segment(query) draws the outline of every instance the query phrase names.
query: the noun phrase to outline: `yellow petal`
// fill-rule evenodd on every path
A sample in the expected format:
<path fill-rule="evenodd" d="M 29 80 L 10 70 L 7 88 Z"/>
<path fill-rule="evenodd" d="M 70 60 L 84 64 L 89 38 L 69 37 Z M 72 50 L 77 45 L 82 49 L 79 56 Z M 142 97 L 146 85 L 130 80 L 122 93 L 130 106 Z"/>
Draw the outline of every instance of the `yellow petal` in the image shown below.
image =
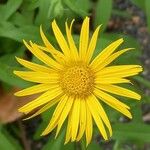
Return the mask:
<path fill-rule="evenodd" d="M 101 70 L 102 69 L 108 65 L 121 55 L 126 52 L 130 50 L 133 50 L 133 48 L 128 48 L 126 49 L 121 50 L 117 52 L 116 52 L 108 57 L 105 61 L 100 63 L 96 70 L 97 71 Z"/>
<path fill-rule="evenodd" d="M 30 116 L 22 120 L 27 120 L 37 116 L 41 114 L 47 110 L 54 105 L 60 101 L 60 99 L 58 98 L 56 99 L 55 99 L 49 102 L 44 106 L 37 111 L 37 112 Z"/>
<path fill-rule="evenodd" d="M 125 88 L 114 85 L 106 85 L 98 84 L 100 85 L 96 85 L 96 87 L 107 92 L 108 92 L 118 95 L 127 97 L 132 98 L 138 100 L 142 99 L 141 98 L 141 96 L 133 91 L 129 90 Z"/>
<path fill-rule="evenodd" d="M 58 81 L 59 77 L 57 73 L 48 73 L 40 72 L 26 71 L 14 71 L 13 73 L 23 79 L 31 82 L 42 83 L 58 83 Z"/>
<path fill-rule="evenodd" d="M 85 130 L 86 134 L 86 144 L 87 146 L 90 142 L 92 138 L 93 129 L 93 125 L 92 118 L 90 111 L 86 103 L 86 113 L 87 111 L 86 116 L 86 132 Z"/>
<path fill-rule="evenodd" d="M 100 74 L 105 75 L 106 74 L 119 72 L 128 70 L 138 68 L 142 69 L 141 68 L 141 66 L 137 65 L 119 65 L 115 66 L 112 66 L 106 67 L 100 71 Z"/>
<path fill-rule="evenodd" d="M 74 100 L 72 97 L 69 97 L 67 102 L 61 114 L 59 119 L 58 124 L 56 135 L 56 137 L 57 137 L 60 130 L 62 126 L 70 111 L 72 107 Z"/>
<path fill-rule="evenodd" d="M 59 62 L 60 62 L 65 59 L 63 54 L 54 48 L 50 42 L 49 42 L 44 33 L 42 29 L 42 26 L 40 26 L 40 33 L 43 41 L 47 48 L 46 48 L 39 46 L 40 49 L 41 47 L 41 49 L 46 51 L 52 54 L 53 57 Z"/>
<path fill-rule="evenodd" d="M 59 45 L 65 56 L 69 57 L 70 53 L 70 51 L 67 43 L 65 39 L 58 26 L 57 25 L 56 21 L 54 20 L 52 23 L 52 28 L 57 41 Z"/>
<path fill-rule="evenodd" d="M 120 65 L 116 66 L 110 66 L 103 69 L 96 73 L 96 76 L 99 76 L 107 78 L 108 76 L 108 78 L 110 77 L 121 78 L 135 75 L 142 71 L 143 70 L 141 66 L 137 65 Z"/>
<path fill-rule="evenodd" d="M 87 64 L 88 63 L 89 63 L 92 57 L 97 43 L 98 35 L 101 25 L 99 26 L 98 26 L 93 34 L 91 39 L 89 45 L 86 55 Z"/>
<path fill-rule="evenodd" d="M 99 115 L 107 127 L 109 131 L 111 137 L 112 135 L 112 129 L 108 118 L 103 108 L 100 103 L 94 95 L 92 95 L 93 100 L 92 98 L 91 101 L 92 105 L 93 104 L 94 107 L 95 105 L 94 109 L 96 109 L 99 114 Z"/>
<path fill-rule="evenodd" d="M 71 138 L 71 134 L 72 124 L 74 122 L 71 121 L 72 111 L 69 113 L 68 120 L 68 121 L 66 133 L 65 144 L 67 144 Z"/>
<path fill-rule="evenodd" d="M 14 95 L 17 96 L 25 96 L 35 94 L 46 91 L 52 88 L 53 87 L 54 89 L 54 86 L 50 87 L 52 86 L 49 84 L 37 84 L 39 85 L 35 85 L 31 87 L 27 88 L 15 93 Z M 57 85 L 56 87 L 58 87 Z"/>
<path fill-rule="evenodd" d="M 49 102 L 55 98 L 60 96 L 62 94 L 62 90 L 58 88 L 55 88 L 51 90 L 46 92 L 34 100 L 28 103 L 19 109 L 19 112 L 27 113 L 26 114 L 30 112 L 36 108 L 45 104 Z"/>
<path fill-rule="evenodd" d="M 67 97 L 66 95 L 62 97 L 61 100 L 58 104 L 53 114 L 52 118 L 50 122 L 46 128 L 43 132 L 42 135 L 45 135 L 52 131 L 57 125 L 58 123 L 59 118 L 61 114 L 68 99 L 68 95 Z"/>
<path fill-rule="evenodd" d="M 80 102 L 81 100 L 77 98 L 74 100 L 74 102 L 72 110 L 72 114 L 71 118 L 72 124 L 71 123 L 72 127 L 70 128 L 72 128 L 71 133 L 71 137 L 72 135 L 71 140 L 71 141 L 75 141 L 76 139 L 77 134 L 79 125 L 80 110 L 81 103 L 80 105 Z"/>
<path fill-rule="evenodd" d="M 130 112 L 127 110 L 131 108 L 130 107 L 119 101 L 117 99 L 110 95 L 106 93 L 101 91 L 102 90 L 95 89 L 94 92 L 94 94 L 104 102 L 113 108 L 120 112 L 126 116 L 130 118 L 132 118 L 132 116 Z"/>
<path fill-rule="evenodd" d="M 60 52 L 61 54 L 57 54 L 57 53 L 51 54 L 52 56 L 58 63 L 62 64 L 63 63 L 65 62 L 65 59 L 66 59 L 65 56 Z M 40 50 L 42 50 L 42 51 L 46 51 L 46 52 L 50 50 L 47 47 L 44 47 L 36 44 Z M 62 55 L 61 55 L 62 54 Z"/>
<path fill-rule="evenodd" d="M 106 101 L 119 105 L 120 107 L 124 107 L 125 108 L 130 109 L 130 107 L 118 100 L 114 97 L 109 94 L 106 93 L 100 90 L 95 88 L 94 91 L 94 93 L 97 97 L 105 99 L 105 101 Z"/>
<path fill-rule="evenodd" d="M 26 60 L 16 57 L 17 61 L 22 65 L 25 67 L 34 71 L 43 72 L 49 73 L 53 71 L 56 71 L 52 69 L 45 66 L 44 66 L 30 62 Z"/>
<path fill-rule="evenodd" d="M 71 34 L 71 30 L 72 24 L 74 20 L 73 20 L 71 24 L 70 30 L 66 21 L 66 24 L 65 22 L 66 29 L 67 39 L 69 44 L 71 56 L 73 60 L 74 59 L 76 61 L 78 61 L 79 60 L 78 51 L 76 47 L 75 43 Z"/>
<path fill-rule="evenodd" d="M 81 29 L 80 37 L 79 48 L 79 55 L 81 60 L 84 60 L 88 47 L 89 35 L 89 19 L 90 18 L 86 17 L 83 22 Z"/>
<path fill-rule="evenodd" d="M 50 67 L 56 70 L 56 69 L 61 70 L 62 69 L 62 65 L 61 65 L 55 61 L 42 51 L 39 49 L 37 45 L 32 43 L 33 42 L 30 42 L 31 46 L 28 45 L 26 41 L 23 41 L 25 45 L 31 53 L 32 53 L 40 60 Z"/>
<path fill-rule="evenodd" d="M 81 104 L 80 111 L 80 127 L 78 135 L 76 140 L 79 141 L 82 137 L 85 131 L 86 125 L 86 108 L 85 99 L 82 99 L 81 102 L 80 106 Z"/>
<path fill-rule="evenodd" d="M 86 102 L 87 102 L 87 104 L 91 113 L 94 120 L 101 134 L 105 140 L 108 140 L 107 134 L 105 128 L 101 119 L 101 118 L 98 113 L 95 109 L 95 107 L 91 101 L 92 99 L 92 97 L 89 97 Z"/>
<path fill-rule="evenodd" d="M 117 48 L 118 47 L 119 47 L 122 42 L 123 44 L 123 39 L 122 38 L 112 43 L 108 46 L 94 59 L 90 65 L 92 68 L 96 69 L 99 65 L 101 63 L 105 61 Z"/>
<path fill-rule="evenodd" d="M 100 84 L 112 84 L 125 83 L 131 83 L 130 80 L 126 79 L 118 78 L 113 77 L 115 78 L 111 77 L 108 78 L 100 77 L 95 79 L 95 83 L 99 85 Z"/>

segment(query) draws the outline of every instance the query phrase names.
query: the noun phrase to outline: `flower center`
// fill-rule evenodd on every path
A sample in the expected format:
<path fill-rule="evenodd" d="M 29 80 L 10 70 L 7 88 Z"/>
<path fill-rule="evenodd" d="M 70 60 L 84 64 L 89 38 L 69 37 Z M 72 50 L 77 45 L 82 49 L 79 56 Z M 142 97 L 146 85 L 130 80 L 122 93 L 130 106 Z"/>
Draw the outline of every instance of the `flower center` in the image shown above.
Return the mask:
<path fill-rule="evenodd" d="M 77 66 L 70 67 L 66 69 L 62 74 L 61 72 L 60 80 L 60 84 L 62 88 L 65 93 L 71 95 L 69 96 L 74 96 L 83 97 L 83 98 L 87 96 L 93 91 L 94 77 L 93 73 L 92 73 L 91 69 L 85 66 L 75 65 Z"/>

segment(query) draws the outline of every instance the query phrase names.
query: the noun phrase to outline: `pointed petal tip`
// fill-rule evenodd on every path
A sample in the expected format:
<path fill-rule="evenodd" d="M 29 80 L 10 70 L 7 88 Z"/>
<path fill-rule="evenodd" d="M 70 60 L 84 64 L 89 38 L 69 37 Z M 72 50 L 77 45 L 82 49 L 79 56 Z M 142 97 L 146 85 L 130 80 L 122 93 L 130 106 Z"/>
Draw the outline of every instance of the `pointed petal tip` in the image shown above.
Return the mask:
<path fill-rule="evenodd" d="M 58 136 L 58 134 L 56 134 L 54 138 L 56 139 Z"/>
<path fill-rule="evenodd" d="M 141 95 L 137 94 L 136 99 L 136 100 L 140 101 L 141 99 Z"/>
<path fill-rule="evenodd" d="M 41 136 L 45 136 L 47 135 L 52 131 L 47 130 L 47 127 L 41 134 Z"/>
<path fill-rule="evenodd" d="M 44 136 L 48 134 L 45 130 L 44 130 L 40 136 Z"/>
<path fill-rule="evenodd" d="M 18 109 L 18 112 L 23 113 L 24 113 L 24 111 L 23 107 L 22 107 Z"/>
<path fill-rule="evenodd" d="M 89 19 L 88 15 L 87 17 L 86 15 L 85 19 Z"/>
<path fill-rule="evenodd" d="M 13 74 L 17 75 L 18 73 L 19 72 L 15 70 L 14 69 Z"/>
<path fill-rule="evenodd" d="M 71 142 L 75 142 L 76 140 L 77 139 L 73 138 L 72 137 Z"/>
<path fill-rule="evenodd" d="M 24 44 L 27 44 L 26 40 L 24 39 L 22 40 Z"/>
<path fill-rule="evenodd" d="M 32 116 L 30 117 L 24 118 L 23 121 L 30 120 L 28 119 L 34 118 Z"/>
<path fill-rule="evenodd" d="M 123 43 L 124 41 L 124 39 L 122 38 L 118 38 L 120 39 L 116 40 L 116 42 Z"/>
<path fill-rule="evenodd" d="M 86 148 L 87 148 L 90 143 L 86 143 Z"/>
<path fill-rule="evenodd" d="M 40 34 L 44 33 L 43 32 L 42 25 L 40 25 Z"/>
<path fill-rule="evenodd" d="M 55 24 L 57 24 L 55 18 L 52 22 L 52 26 Z"/>
<path fill-rule="evenodd" d="M 16 56 L 15 55 L 15 59 L 18 60 L 20 58 Z"/>
<path fill-rule="evenodd" d="M 119 40 L 123 42 L 125 40 L 123 38 L 119 38 L 121 39 Z"/>
<path fill-rule="evenodd" d="M 17 92 L 13 94 L 15 95 L 13 96 L 19 96 L 19 92 Z"/>
<path fill-rule="evenodd" d="M 132 116 L 132 115 L 131 113 L 131 115 L 127 117 L 130 119 L 134 118 Z"/>
<path fill-rule="evenodd" d="M 65 145 L 70 141 L 65 141 L 64 144 Z"/>
<path fill-rule="evenodd" d="M 22 61 L 23 60 L 25 60 L 18 57 L 16 55 L 15 58 L 20 65 Z"/>
<path fill-rule="evenodd" d="M 22 94 L 22 91 L 19 91 L 13 94 L 16 96 L 20 97 L 27 96 L 24 94 Z"/>
<path fill-rule="evenodd" d="M 127 49 L 129 50 L 135 50 L 135 48 L 131 48 L 133 47 L 129 48 Z"/>
<path fill-rule="evenodd" d="M 109 132 L 109 136 L 112 137 L 112 132 L 113 131 Z"/>
<path fill-rule="evenodd" d="M 45 136 L 45 134 L 43 133 L 41 134 L 39 135 L 41 136 Z"/>
<path fill-rule="evenodd" d="M 74 19 L 72 19 L 71 24 L 76 20 Z"/>
<path fill-rule="evenodd" d="M 106 135 L 102 137 L 105 139 L 103 140 L 108 141 L 108 136 Z"/>
<path fill-rule="evenodd" d="M 56 131 L 55 139 L 58 137 L 59 131 Z"/>

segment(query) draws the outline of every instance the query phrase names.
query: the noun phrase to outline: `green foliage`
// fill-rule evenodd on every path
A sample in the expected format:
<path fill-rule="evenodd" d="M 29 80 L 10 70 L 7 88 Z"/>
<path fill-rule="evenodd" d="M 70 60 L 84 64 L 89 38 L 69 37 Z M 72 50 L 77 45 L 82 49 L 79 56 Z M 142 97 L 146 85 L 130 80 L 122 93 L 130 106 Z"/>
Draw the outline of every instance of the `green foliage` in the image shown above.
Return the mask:
<path fill-rule="evenodd" d="M 145 0 L 131 0 L 131 2 L 138 6 L 138 7 L 143 9 L 144 11 L 145 7 L 145 4 L 144 6 Z"/>
<path fill-rule="evenodd" d="M 147 131 L 150 131 L 150 126 L 142 123 L 134 123 L 118 124 L 119 123 L 115 124 L 114 125 L 113 127 L 114 133 L 112 138 L 115 139 L 124 140 L 133 141 L 137 141 L 135 140 L 139 141 L 150 142 L 150 133 Z"/>
<path fill-rule="evenodd" d="M 16 1 L 12 0 L 9 0 L 5 5 L 1 6 L 0 7 L 0 18 L 2 18 L 1 21 L 4 20 L 5 21 L 9 19 L 13 13 L 15 13 L 20 6 L 23 0 L 14 0 Z"/>
<path fill-rule="evenodd" d="M 74 143 L 71 143 L 64 145 L 65 131 L 66 130 L 63 130 L 60 135 L 59 135 L 57 139 L 54 138 L 54 135 L 52 138 L 51 136 L 48 142 L 43 148 L 42 150 L 49 150 L 50 146 L 51 148 L 51 150 L 74 150 L 75 146 L 74 148 Z"/>
<path fill-rule="evenodd" d="M 96 14 L 95 15 L 94 26 L 97 26 L 101 24 L 103 25 L 103 30 L 105 29 L 111 16 L 112 8 L 112 0 L 99 0 L 96 7 L 95 12 Z"/>
<path fill-rule="evenodd" d="M 89 14 L 86 12 L 87 8 L 85 11 L 86 6 L 85 8 L 86 4 L 86 2 L 84 6 L 84 2 L 85 1 L 81 0 L 79 3 L 79 1 L 77 2 L 73 1 L 75 2 L 71 2 L 70 0 L 64 0 L 64 5 L 65 3 L 67 7 L 78 15 L 82 16 L 83 17 L 87 16 Z M 80 2 L 80 7 L 79 5 Z M 82 5 L 82 9 L 81 7 Z M 84 10 L 83 8 L 84 7 Z"/>
<path fill-rule="evenodd" d="M 9 134 L 8 133 L 5 129 L 1 127 L 0 130 L 0 149 L 5 150 L 22 150 L 22 149 L 17 140 L 15 139 Z"/>

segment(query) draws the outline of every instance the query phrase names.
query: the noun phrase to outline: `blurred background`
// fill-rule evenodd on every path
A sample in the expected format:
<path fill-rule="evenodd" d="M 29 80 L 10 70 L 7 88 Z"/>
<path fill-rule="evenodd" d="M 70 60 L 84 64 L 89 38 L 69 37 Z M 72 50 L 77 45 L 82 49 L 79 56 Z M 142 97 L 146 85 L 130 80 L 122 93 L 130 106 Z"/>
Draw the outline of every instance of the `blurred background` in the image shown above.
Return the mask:
<path fill-rule="evenodd" d="M 150 150 L 150 69 L 150 0 L 0 0 L 0 150 L 86 150 Z M 133 78 L 134 90 L 142 95 L 142 100 L 139 102 L 130 100 L 126 98 L 121 100 L 130 105 L 133 116 L 133 120 L 129 120 L 114 110 L 107 107 L 105 108 L 113 126 L 113 137 L 107 142 L 103 141 L 96 128 L 94 128 L 93 140 L 87 148 L 84 147 L 84 140 L 79 143 L 70 143 L 64 146 L 64 142 L 65 130 L 63 129 L 56 141 L 54 138 L 54 132 L 45 137 L 41 137 L 40 134 L 46 126 L 52 114 L 53 110 L 50 110 L 35 118 L 27 121 L 22 121 L 23 115 L 16 110 L 21 106 L 33 99 L 36 95 L 28 97 L 18 98 L 13 95 L 14 92 L 18 90 L 29 86 L 31 83 L 22 80 L 18 78 L 13 74 L 13 69 L 21 70 L 21 66 L 16 62 L 15 57 L 16 56 L 32 61 L 37 61 L 25 47 L 22 42 L 23 38 L 28 41 L 31 40 L 34 42 L 42 44 L 39 33 L 39 26 L 42 25 L 45 33 L 50 41 L 57 47 L 57 45 L 51 30 L 51 23 L 55 18 L 65 36 L 65 29 L 64 25 L 65 21 L 70 22 L 74 17 L 76 21 L 73 28 L 73 35 L 77 45 L 82 21 L 86 15 L 91 18 L 91 23 L 90 32 L 92 33 L 98 24 L 103 24 L 101 32 L 98 41 L 95 54 L 96 55 L 107 45 L 118 38 L 123 37 L 125 41 L 121 48 L 133 47 L 137 49 L 125 54 L 118 59 L 113 63 L 120 64 L 141 64 L 144 68 L 144 72 L 140 75 Z"/>

